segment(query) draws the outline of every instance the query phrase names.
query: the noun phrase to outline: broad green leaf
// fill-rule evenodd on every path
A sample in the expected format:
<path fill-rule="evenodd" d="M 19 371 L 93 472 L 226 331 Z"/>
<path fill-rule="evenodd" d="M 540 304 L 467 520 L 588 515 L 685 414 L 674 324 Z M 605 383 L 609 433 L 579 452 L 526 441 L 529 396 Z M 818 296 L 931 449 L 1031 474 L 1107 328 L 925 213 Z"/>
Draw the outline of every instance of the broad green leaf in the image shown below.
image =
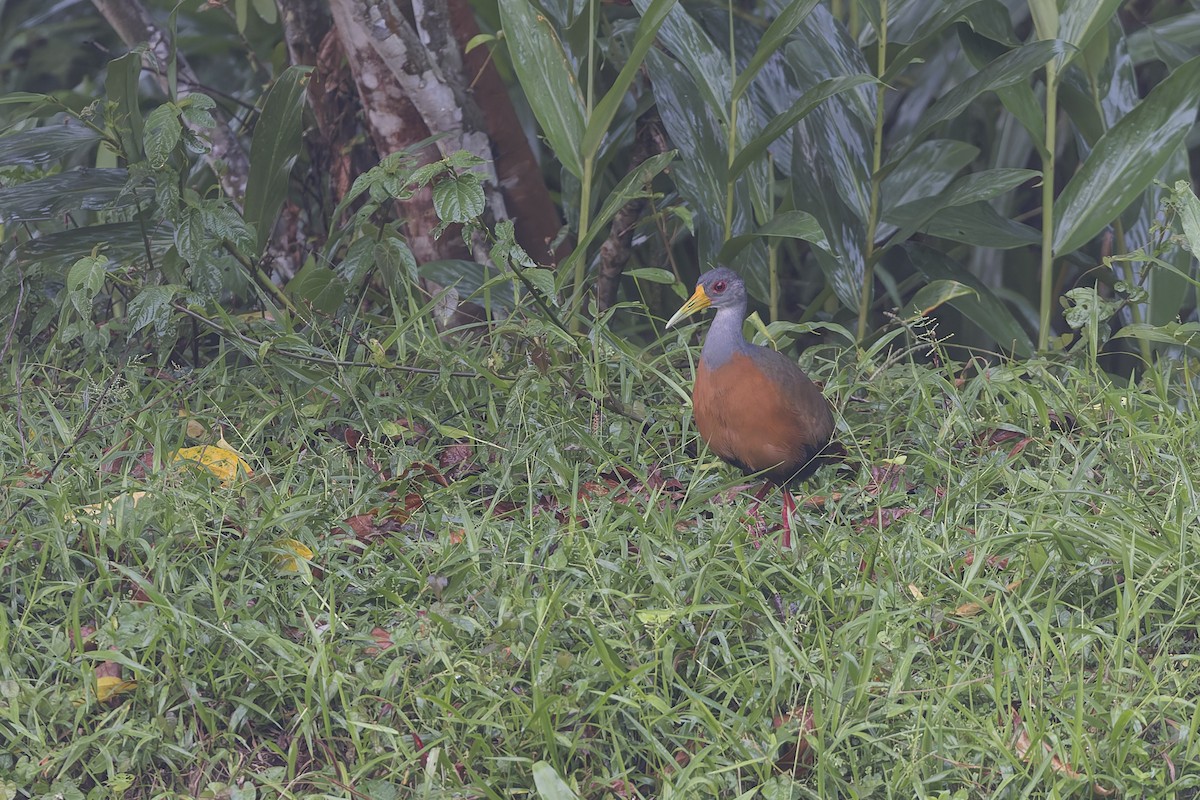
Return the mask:
<path fill-rule="evenodd" d="M 577 243 L 571 254 L 565 259 L 560 267 L 559 273 L 564 276 L 573 274 L 574 266 L 578 259 L 584 258 L 588 247 L 601 231 L 606 231 L 608 226 L 616 212 L 631 200 L 646 194 L 646 185 L 672 161 L 676 154 L 674 150 L 650 157 L 625 176 L 613 189 L 596 215 L 587 236 Z"/>
<path fill-rule="evenodd" d="M 310 306 L 326 314 L 334 315 L 345 299 L 346 287 L 333 270 L 312 259 L 286 284 L 286 292 L 295 300 Z"/>
<path fill-rule="evenodd" d="M 741 97 L 768 59 L 776 53 L 792 32 L 807 16 L 816 4 L 818 0 L 792 0 L 772 22 L 763 35 L 761 41 L 747 65 L 737 77 L 732 88 L 732 97 L 735 101 Z"/>
<path fill-rule="evenodd" d="M 761 157 L 772 143 L 788 132 L 802 119 L 826 99 L 846 90 L 865 84 L 875 82 L 875 77 L 865 74 L 829 78 L 820 82 L 807 91 L 785 112 L 771 119 L 763 131 L 740 150 L 734 160 L 730 169 L 730 176 L 736 178 L 753 162 Z"/>
<path fill-rule="evenodd" d="M 1123 0 L 1064 0 L 1062 9 L 1059 14 L 1058 29 L 1055 37 L 1073 45 L 1075 49 L 1066 54 L 1066 58 L 1060 59 L 1060 64 L 1067 63 L 1084 50 L 1095 36 L 1105 29 L 1122 4 Z"/>
<path fill-rule="evenodd" d="M 184 121 L 197 128 L 211 128 L 216 126 L 216 120 L 210 112 L 216 107 L 215 101 L 209 96 L 200 92 L 192 92 L 178 101 L 179 112 Z M 294 69 L 306 69 L 301 66 Z"/>
<path fill-rule="evenodd" d="M 960 311 L 966 321 L 977 326 L 993 339 L 1002 350 L 1013 353 L 1020 357 L 1028 357 L 1033 351 L 1032 340 L 1003 303 L 963 265 L 954 262 L 941 252 L 926 246 L 911 242 L 904 245 L 902 249 L 913 266 L 930 281 L 951 281 L 971 289 L 973 293 L 954 296 L 949 300 L 950 304 Z"/>
<path fill-rule="evenodd" d="M 1186 347 L 1194 351 L 1200 351 L 1200 323 L 1192 322 L 1184 323 L 1170 322 L 1160 326 L 1156 326 L 1144 323 L 1137 323 L 1125 326 L 1113 334 L 1112 338 L 1135 338 L 1157 343 Z"/>
<path fill-rule="evenodd" d="M 499 0 L 500 18 L 515 71 L 532 109 L 556 157 L 569 172 L 578 178 L 583 176 L 581 146 L 584 133 L 584 103 L 570 62 L 555 31 L 546 17 L 536 12 L 527 0 Z"/>
<path fill-rule="evenodd" d="M 756 239 L 766 237 L 788 238 L 807 241 L 825 250 L 830 249 L 824 232 L 814 216 L 806 212 L 794 210 L 780 213 L 754 232 L 731 238 L 722 249 L 718 260 L 722 263 L 728 263 L 748 244 Z"/>
<path fill-rule="evenodd" d="M 54 98 L 50 95 L 40 93 L 20 92 L 10 92 L 0 96 L 0 105 L 32 104 L 34 103 L 53 102 Z"/>
<path fill-rule="evenodd" d="M 227 240 L 244 253 L 251 251 L 255 245 L 251 232 L 242 217 L 227 199 L 220 197 L 198 202 L 195 206 L 199 213 L 205 232 L 216 238 L 218 242 Z"/>
<path fill-rule="evenodd" d="M 676 281 L 675 276 L 671 271 L 660 268 L 639 268 L 626 271 L 623 275 L 639 280 L 645 280 L 650 282 L 668 285 L 673 285 Z"/>
<path fill-rule="evenodd" d="M 955 175 L 974 160 L 979 154 L 978 148 L 963 142 L 946 139 L 937 139 L 924 142 L 907 154 L 883 180 L 881 186 L 881 206 L 886 209 L 899 206 L 918 200 L 936 196 L 953 180 Z"/>
<path fill-rule="evenodd" d="M 122 194 L 129 176 L 125 169 L 106 169 L 80 168 L 22 183 L 0 190 L 0 218 L 5 224 L 52 219 L 69 212 L 101 210 L 108 207 L 120 198 L 121 206 L 133 205 L 135 199 L 131 193 Z"/>
<path fill-rule="evenodd" d="M 1068 253 L 1083 245 L 1117 217 L 1148 185 L 1192 127 L 1196 117 L 1197 83 L 1200 78 L 1200 56 L 1178 68 L 1160 83 L 1127 115 L 1104 134 L 1055 202 L 1053 252 L 1057 255 Z"/>
<path fill-rule="evenodd" d="M 435 211 L 442 223 L 465 223 L 475 219 L 483 213 L 485 202 L 484 194 L 479 175 L 472 172 L 466 172 L 443 179 L 433 186 L 433 199 Z"/>
<path fill-rule="evenodd" d="M 1045 128 L 1044 105 L 1038 98 L 1029 82 L 1018 82 L 1010 85 L 996 88 L 995 93 L 1007 109 L 1029 133 L 1034 146 L 1040 153 L 1044 148 Z M 978 69 L 982 69 L 1011 51 L 1001 43 L 964 26 L 959 26 L 957 31 L 960 45 L 968 60 Z"/>
<path fill-rule="evenodd" d="M 164 167 L 182 138 L 182 125 L 178 117 L 179 109 L 175 104 L 168 102 L 154 109 L 146 119 L 143 134 L 144 148 L 151 166 L 157 169 Z"/>
<path fill-rule="evenodd" d="M 172 312 L 172 302 L 181 287 L 172 285 L 145 286 L 130 302 L 127 311 L 130 326 L 129 335 L 131 336 L 149 325 L 154 325 L 156 333 L 161 336 L 170 328 Z"/>
<path fill-rule="evenodd" d="M 1044 40 L 1058 38 L 1059 12 L 1056 0 L 1028 0 L 1028 3 L 1037 37 Z"/>
<path fill-rule="evenodd" d="M 579 800 L 579 796 L 571 788 L 558 774 L 550 764 L 544 761 L 536 761 L 532 767 L 534 781 L 539 797 L 543 800 Z"/>
<path fill-rule="evenodd" d="M 80 316 L 87 318 L 90 314 L 92 302 L 101 289 L 107 277 L 107 266 L 110 259 L 105 255 L 96 255 L 83 258 L 74 263 L 68 272 L 65 286 L 72 304 Z"/>
<path fill-rule="evenodd" d="M 256 12 L 261 19 L 269 25 L 274 25 L 277 20 L 277 8 L 273 0 L 252 0 L 252 4 Z"/>
<path fill-rule="evenodd" d="M 118 263 L 130 263 L 145 259 L 147 236 L 151 253 L 157 258 L 172 247 L 172 229 L 163 225 L 148 230 L 140 223 L 135 221 L 90 226 L 45 234 L 39 238 L 25 241 L 18 245 L 14 253 L 16 262 L 27 269 L 35 266 L 45 271 L 61 270 L 78 259 L 90 254 L 94 250 L 107 255 Z"/>
<path fill-rule="evenodd" d="M 107 98 L 113 105 L 113 119 L 125 156 L 129 162 L 138 161 L 142 153 L 143 119 L 140 106 L 138 89 L 142 66 L 142 52 L 136 49 L 108 63 L 105 84 Z"/>
<path fill-rule="evenodd" d="M 677 0 L 651 0 L 643 14 L 625 63 L 613 84 L 595 107 L 587 124 L 580 148 L 583 159 L 594 157 L 599 150 L 601 143 L 621 104 L 625 99 L 627 90 L 640 69 L 648 51 L 653 46 L 659 27 Z"/>
<path fill-rule="evenodd" d="M 886 69 L 880 79 L 886 85 L 895 86 L 897 77 L 915 61 L 935 53 L 946 29 L 957 21 L 972 22 L 986 4 L 978 0 L 926 0 L 926 2 L 914 2 L 900 3 L 889 23 L 888 32 L 889 51 Z M 877 41 L 877 36 L 871 37 Z"/>
<path fill-rule="evenodd" d="M 1134 63 L 1140 65 L 1150 61 L 1161 60 L 1173 67 L 1186 61 L 1200 45 L 1200 11 L 1194 10 L 1143 26 L 1128 35 L 1128 48 Z"/>
<path fill-rule="evenodd" d="M 699 261 L 707 264 L 715 257 L 725 237 L 724 220 L 726 189 L 726 150 L 718 120 L 704 104 L 691 74 L 680 64 L 658 50 L 651 50 L 646 62 L 655 78 L 652 87 L 661 119 L 673 145 L 679 149 L 680 160 L 673 166 L 671 177 L 693 216 Z M 748 192 L 735 186 L 734 225 L 748 227 L 750 223 L 750 202 Z"/>
<path fill-rule="evenodd" d="M 249 169 L 244 204 L 244 218 L 256 231 L 256 253 L 261 253 L 269 240 L 280 209 L 286 199 L 290 172 L 302 146 L 302 121 L 308 74 L 311 68 L 293 66 L 284 71 L 268 92 L 252 138 Z"/>
<path fill-rule="evenodd" d="M 374 244 L 373 253 L 375 263 L 383 277 L 386 285 L 396 296 L 400 296 L 405 286 L 410 285 L 417 279 L 417 266 L 415 257 L 405 240 L 396 236 L 387 236 Z"/>
<path fill-rule="evenodd" d="M 732 84 L 728 55 L 714 44 L 711 38 L 682 5 L 676 4 L 670 10 L 660 27 L 659 36 L 670 51 L 686 69 L 695 83 L 696 97 L 702 98 L 708 111 L 724 124 L 728 124 Z M 644 15 L 649 11 L 652 0 L 633 0 L 635 7 Z M 657 70 L 650 73 L 657 79 Z"/>
<path fill-rule="evenodd" d="M 1041 243 L 1041 235 L 1036 229 L 1001 216 L 989 203 L 981 202 L 967 205 L 945 208 L 931 218 L 921 229 L 926 234 L 979 247 L 1006 249 L 1035 245 Z"/>
<path fill-rule="evenodd" d="M 1040 179 L 1040 172 L 1035 170 L 1008 168 L 1001 168 L 981 171 L 962 176 L 953 183 L 945 194 L 947 206 L 965 205 L 985 200 L 989 200 L 1008 192 L 1024 183 Z"/>
<path fill-rule="evenodd" d="M 945 190 L 936 196 L 885 209 L 882 221 L 901 230 L 892 238 L 890 244 L 898 244 L 907 239 L 937 214 L 950 207 L 968 205 L 992 199 L 1022 184 L 1041 176 L 1037 171 L 1018 169 L 996 169 L 969 174 L 957 179 Z"/>
<path fill-rule="evenodd" d="M 19 165 L 27 166 L 42 165 L 68 158 L 78 152 L 93 145 L 102 138 L 95 130 L 77 123 L 69 122 L 65 124 L 48 125 L 27 130 L 0 137 L 0 166 Z"/>
<path fill-rule="evenodd" d="M 842 91 L 820 104 L 801 120 L 793 137 L 792 179 L 796 184 L 793 190 L 797 207 L 815 214 L 827 233 L 843 223 L 825 216 L 819 207 L 825 204 L 821 196 L 833 188 L 845 206 L 864 224 L 869 215 L 871 187 L 872 137 L 875 115 L 874 94 L 863 85 Z M 796 32 L 783 51 L 798 87 L 807 90 L 826 78 L 870 73 L 871 69 L 846 31 L 824 6 L 817 6 Z"/>
<path fill-rule="evenodd" d="M 357 290 L 361 281 L 375 267 L 374 258 L 374 238 L 366 236 L 360 236 L 351 243 L 342 259 L 335 267 L 337 274 L 353 292 Z"/>
<path fill-rule="evenodd" d="M 913 143 L 918 142 L 928 132 L 941 123 L 958 118 L 979 95 L 988 91 L 994 91 L 1027 81 L 1031 75 L 1053 58 L 1062 54 L 1066 49 L 1062 41 L 1053 40 L 1035 42 L 1015 49 L 997 58 L 981 70 L 960 83 L 936 101 L 922 116 L 922 122 L 903 144 L 897 146 L 896 151 L 902 152 Z"/>
<path fill-rule="evenodd" d="M 939 307 L 947 303 L 966 296 L 977 297 L 977 293 L 974 288 L 956 280 L 939 279 L 932 281 L 919 289 L 899 315 L 899 318 L 908 320 L 927 316 Z"/>

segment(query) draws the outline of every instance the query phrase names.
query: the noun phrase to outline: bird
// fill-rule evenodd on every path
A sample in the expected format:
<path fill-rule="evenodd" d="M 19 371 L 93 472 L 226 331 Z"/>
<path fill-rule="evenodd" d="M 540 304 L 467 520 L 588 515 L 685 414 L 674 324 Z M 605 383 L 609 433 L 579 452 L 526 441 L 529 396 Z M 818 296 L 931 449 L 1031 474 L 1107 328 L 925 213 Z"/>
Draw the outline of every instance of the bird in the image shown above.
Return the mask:
<path fill-rule="evenodd" d="M 808 478 L 822 464 L 836 427 L 830 403 L 797 363 L 774 349 L 749 343 L 742 335 L 748 299 L 744 280 L 730 268 L 719 266 L 702 273 L 691 296 L 666 323 L 666 328 L 710 306 L 717 310 L 707 333 L 696 369 L 692 393 L 693 415 L 699 434 L 714 454 L 747 474 L 759 473 L 765 478 L 750 513 L 757 519 L 757 509 L 770 489 L 777 485 L 783 488 L 783 549 L 791 548 L 791 514 L 796 506 L 787 484 Z"/>

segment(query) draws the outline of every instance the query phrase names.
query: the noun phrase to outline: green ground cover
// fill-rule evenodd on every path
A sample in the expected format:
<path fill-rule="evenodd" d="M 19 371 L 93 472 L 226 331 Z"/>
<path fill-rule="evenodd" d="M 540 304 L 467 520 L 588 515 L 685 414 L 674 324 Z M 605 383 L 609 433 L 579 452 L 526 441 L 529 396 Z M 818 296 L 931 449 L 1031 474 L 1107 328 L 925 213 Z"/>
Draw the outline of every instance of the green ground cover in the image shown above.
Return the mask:
<path fill-rule="evenodd" d="M 261 363 L 221 357 L 202 370 L 170 373 L 139 362 L 65 371 L 45 365 L 12 366 L 0 430 L 0 797 L 716 797 L 1194 797 L 1200 784 L 1197 541 L 1200 404 L 1184 375 L 1152 372 L 1126 388 L 1083 363 L 960 364 L 916 343 L 910 351 L 810 348 L 803 360 L 834 401 L 850 459 L 807 484 L 796 551 L 748 536 L 740 476 L 699 450 L 684 401 L 691 368 L 675 346 L 633 355 L 613 351 L 590 365 L 591 387 L 606 386 L 645 421 L 604 410 L 522 357 L 510 359 L 512 382 L 375 368 L 320 368 L 269 352 Z M 400 357 L 435 369 L 486 364 L 488 345 L 410 333 L 387 342 Z M 214 443 L 220 431 L 254 471 L 228 482 L 172 459 L 179 449 Z"/>

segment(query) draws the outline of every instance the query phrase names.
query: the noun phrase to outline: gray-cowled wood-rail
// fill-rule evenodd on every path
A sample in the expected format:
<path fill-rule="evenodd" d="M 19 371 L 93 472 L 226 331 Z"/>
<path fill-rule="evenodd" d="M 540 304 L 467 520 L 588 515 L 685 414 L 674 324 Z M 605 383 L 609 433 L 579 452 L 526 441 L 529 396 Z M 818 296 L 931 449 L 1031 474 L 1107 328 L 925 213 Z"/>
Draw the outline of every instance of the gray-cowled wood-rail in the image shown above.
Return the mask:
<path fill-rule="evenodd" d="M 796 506 L 786 484 L 809 477 L 818 466 L 834 431 L 834 418 L 828 401 L 797 364 L 775 350 L 746 342 L 742 331 L 748 305 L 744 281 L 731 269 L 720 267 L 701 274 L 693 294 L 666 324 L 668 328 L 695 312 L 711 306 L 717 310 L 703 345 L 692 392 L 694 421 L 701 436 L 717 456 L 748 473 L 761 473 L 767 480 L 756 495 L 752 515 L 772 484 L 783 487 L 783 548 L 791 548 L 791 515 Z"/>

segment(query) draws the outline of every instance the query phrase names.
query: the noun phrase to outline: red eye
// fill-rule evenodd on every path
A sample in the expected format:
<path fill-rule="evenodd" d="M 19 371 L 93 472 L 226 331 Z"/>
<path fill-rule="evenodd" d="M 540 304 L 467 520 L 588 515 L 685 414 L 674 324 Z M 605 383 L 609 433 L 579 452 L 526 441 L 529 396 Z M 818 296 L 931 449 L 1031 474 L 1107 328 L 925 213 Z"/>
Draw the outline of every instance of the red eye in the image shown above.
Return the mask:
<path fill-rule="evenodd" d="M 714 293 L 718 294 L 722 293 L 726 290 L 727 286 L 725 280 L 719 280 L 714 283 L 712 288 L 713 288 Z"/>

